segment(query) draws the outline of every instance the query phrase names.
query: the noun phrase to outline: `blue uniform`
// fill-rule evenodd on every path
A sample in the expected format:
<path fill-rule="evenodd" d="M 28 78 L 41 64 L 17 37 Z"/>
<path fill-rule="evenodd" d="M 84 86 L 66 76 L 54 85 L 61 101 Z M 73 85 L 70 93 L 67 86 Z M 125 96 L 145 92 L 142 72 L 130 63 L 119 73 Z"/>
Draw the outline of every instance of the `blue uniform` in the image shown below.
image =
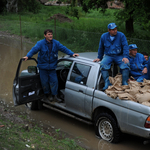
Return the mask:
<path fill-rule="evenodd" d="M 50 50 L 48 45 L 46 39 L 44 39 L 39 41 L 38 41 L 34 47 L 27 53 L 27 57 L 30 58 L 35 54 L 38 53 L 38 59 L 37 57 L 38 63 L 37 67 L 38 66 L 40 74 L 41 83 L 45 94 L 48 94 L 51 90 L 52 95 L 56 95 L 57 94 L 58 86 L 58 82 L 57 75 L 55 70 L 57 66 L 58 55 L 58 51 L 64 52 L 65 53 L 71 56 L 74 54 L 73 52 L 64 46 L 58 41 L 54 39 L 52 39 L 52 49 Z"/>
<path fill-rule="evenodd" d="M 64 52 L 65 53 L 71 56 L 74 54 L 73 52 L 64 46 L 58 41 L 54 39 L 52 41 L 53 45 L 51 53 L 49 53 L 49 50 L 48 45 L 46 41 L 46 39 L 44 39 L 39 41 L 38 41 L 34 47 L 28 52 L 27 57 L 30 58 L 35 54 L 38 52 L 39 52 L 38 55 L 38 59 L 37 57 L 38 63 L 38 68 L 40 69 L 51 70 L 56 68 L 57 67 L 58 51 Z"/>
<path fill-rule="evenodd" d="M 130 64 L 130 75 L 134 77 L 138 82 L 143 82 L 144 77 L 146 79 L 148 79 L 148 74 L 143 74 L 142 72 L 145 67 L 147 68 L 148 67 L 147 63 L 148 65 L 148 61 L 146 61 L 143 55 L 143 54 L 138 53 L 137 52 L 136 57 L 129 56 L 129 59 L 128 57 Z"/>
<path fill-rule="evenodd" d="M 125 35 L 121 32 L 117 31 L 117 34 L 115 35 L 113 40 L 111 40 L 109 32 L 102 34 L 99 45 L 98 54 L 98 58 L 103 61 L 101 61 L 101 69 L 107 70 L 110 69 L 112 61 L 119 65 L 120 68 L 123 69 L 129 69 L 129 64 L 125 64 L 122 60 L 124 58 L 128 58 L 129 54 L 129 49 L 127 41 Z"/>

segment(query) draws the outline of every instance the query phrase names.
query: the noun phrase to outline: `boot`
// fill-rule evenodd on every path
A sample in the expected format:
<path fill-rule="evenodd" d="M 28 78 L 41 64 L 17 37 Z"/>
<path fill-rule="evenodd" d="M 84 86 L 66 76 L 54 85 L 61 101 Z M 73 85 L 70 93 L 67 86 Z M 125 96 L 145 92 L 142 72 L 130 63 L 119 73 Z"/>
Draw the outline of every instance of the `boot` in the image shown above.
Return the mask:
<path fill-rule="evenodd" d="M 109 80 L 109 74 L 108 70 L 101 70 L 102 76 L 104 80 L 105 83 L 105 87 L 104 85 L 103 90 L 105 90 L 109 87 L 108 86 L 112 85 Z"/>
<path fill-rule="evenodd" d="M 122 85 L 128 85 L 127 80 L 128 82 L 129 76 L 129 69 L 123 69 L 122 72 Z"/>
<path fill-rule="evenodd" d="M 45 100 L 50 101 L 50 102 L 54 101 L 54 96 L 53 96 L 50 94 L 45 94 Z"/>
<path fill-rule="evenodd" d="M 62 98 L 61 100 L 58 96 L 59 95 L 55 95 L 54 97 L 54 101 L 59 103 L 63 103 L 64 102 Z"/>

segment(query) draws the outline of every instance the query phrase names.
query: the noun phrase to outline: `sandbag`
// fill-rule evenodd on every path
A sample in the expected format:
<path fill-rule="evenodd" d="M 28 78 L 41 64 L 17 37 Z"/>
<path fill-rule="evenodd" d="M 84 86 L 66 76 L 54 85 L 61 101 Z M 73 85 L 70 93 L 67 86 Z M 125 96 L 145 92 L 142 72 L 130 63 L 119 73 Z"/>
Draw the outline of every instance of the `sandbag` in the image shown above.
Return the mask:
<path fill-rule="evenodd" d="M 105 90 L 105 92 L 108 96 L 114 98 L 115 100 L 118 96 L 120 100 L 131 100 L 142 104 L 148 106 L 150 106 L 150 80 L 148 80 L 144 79 L 143 82 L 137 82 L 136 80 L 132 80 L 128 81 L 128 85 L 122 85 L 122 76 L 121 74 L 117 74 L 113 79 L 113 77 L 109 77 L 110 82 L 112 85 L 113 86 L 109 86 L 108 89 Z"/>
<path fill-rule="evenodd" d="M 124 100 L 129 100 L 136 101 L 136 99 L 131 95 L 127 93 L 121 93 L 123 94 L 118 94 L 119 99 Z"/>
<path fill-rule="evenodd" d="M 135 96 L 137 102 L 141 103 L 144 102 L 150 102 L 150 93 L 142 93 L 144 94 L 137 93 Z"/>

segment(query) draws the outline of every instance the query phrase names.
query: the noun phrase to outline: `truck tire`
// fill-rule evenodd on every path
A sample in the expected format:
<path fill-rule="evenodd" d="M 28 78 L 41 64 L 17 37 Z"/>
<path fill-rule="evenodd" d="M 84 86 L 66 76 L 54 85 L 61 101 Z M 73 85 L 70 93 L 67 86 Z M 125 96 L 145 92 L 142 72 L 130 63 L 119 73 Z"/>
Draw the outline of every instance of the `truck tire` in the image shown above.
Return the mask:
<path fill-rule="evenodd" d="M 40 100 L 38 100 L 38 108 L 39 110 L 43 110 L 44 109 L 43 102 Z"/>
<path fill-rule="evenodd" d="M 37 101 L 33 101 L 33 102 L 26 103 L 26 107 L 30 109 L 31 110 L 38 110 L 38 99 Z"/>
<path fill-rule="evenodd" d="M 95 120 L 95 132 L 96 136 L 97 136 L 103 139 L 104 140 L 105 140 L 112 143 L 117 143 L 119 142 L 121 137 L 121 133 L 116 121 L 110 114 L 106 113 L 102 113 L 98 115 Z"/>

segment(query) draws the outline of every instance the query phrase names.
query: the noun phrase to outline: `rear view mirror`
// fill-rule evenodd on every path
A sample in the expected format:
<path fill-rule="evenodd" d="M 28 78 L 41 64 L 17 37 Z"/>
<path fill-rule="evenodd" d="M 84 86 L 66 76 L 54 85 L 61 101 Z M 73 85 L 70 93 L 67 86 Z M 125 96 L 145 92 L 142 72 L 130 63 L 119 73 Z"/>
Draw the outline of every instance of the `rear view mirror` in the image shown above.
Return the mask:
<path fill-rule="evenodd" d="M 28 70 L 29 73 L 33 73 L 37 74 L 38 70 L 37 71 L 37 66 L 28 66 L 27 70 Z"/>

